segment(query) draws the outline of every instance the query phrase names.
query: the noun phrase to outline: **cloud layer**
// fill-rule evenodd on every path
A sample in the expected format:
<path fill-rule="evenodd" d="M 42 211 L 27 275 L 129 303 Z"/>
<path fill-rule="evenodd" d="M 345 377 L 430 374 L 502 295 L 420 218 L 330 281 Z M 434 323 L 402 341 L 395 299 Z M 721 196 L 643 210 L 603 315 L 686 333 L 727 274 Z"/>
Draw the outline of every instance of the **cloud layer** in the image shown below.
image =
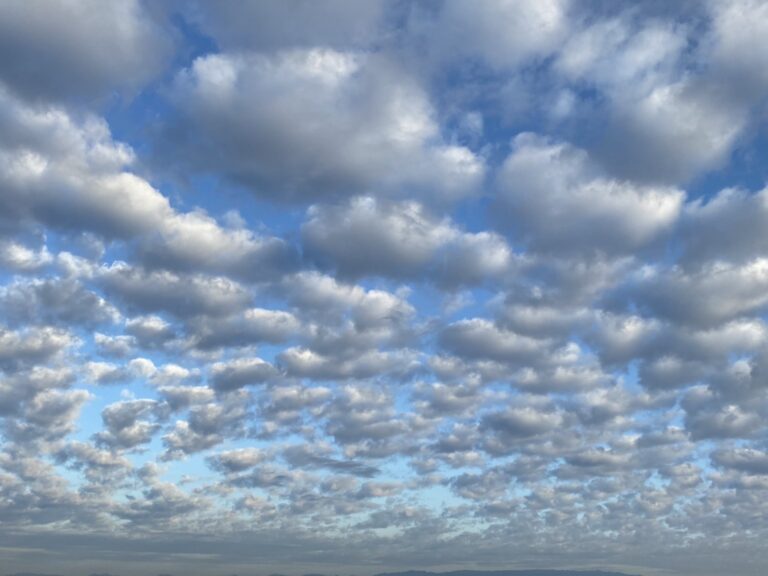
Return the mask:
<path fill-rule="evenodd" d="M 765 572 L 768 471 L 768 208 L 766 127 L 768 7 L 754 0 L 642 4 L 543 0 L 469 2 L 379 1 L 65 2 L 0 3 L 0 535 L 6 572 L 159 574 L 284 573 L 371 573 L 404 568 L 600 568 L 647 574 L 762 576 Z"/>

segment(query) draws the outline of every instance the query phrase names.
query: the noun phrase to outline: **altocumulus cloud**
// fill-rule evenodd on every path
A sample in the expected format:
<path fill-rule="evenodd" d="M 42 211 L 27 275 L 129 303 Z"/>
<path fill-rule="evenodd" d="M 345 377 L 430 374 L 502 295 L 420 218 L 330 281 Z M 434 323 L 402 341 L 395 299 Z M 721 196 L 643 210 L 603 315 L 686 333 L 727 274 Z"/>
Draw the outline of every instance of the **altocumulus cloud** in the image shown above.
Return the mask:
<path fill-rule="evenodd" d="M 0 4 L 0 539 L 5 573 L 221 574 L 326 572 L 367 574 L 406 568 L 600 568 L 646 574 L 762 576 L 768 567 L 768 325 L 768 208 L 766 126 L 768 87 L 768 4 L 758 0 L 629 3 L 570 0 L 448 0 L 80 1 L 8 0 Z"/>

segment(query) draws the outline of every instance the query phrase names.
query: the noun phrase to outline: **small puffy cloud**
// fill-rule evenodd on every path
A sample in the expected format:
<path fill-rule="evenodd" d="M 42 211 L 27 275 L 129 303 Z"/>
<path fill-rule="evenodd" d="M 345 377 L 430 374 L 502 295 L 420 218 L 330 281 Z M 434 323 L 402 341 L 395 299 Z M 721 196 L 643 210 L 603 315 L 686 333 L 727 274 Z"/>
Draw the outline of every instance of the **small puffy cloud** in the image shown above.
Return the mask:
<path fill-rule="evenodd" d="M 100 271 L 99 280 L 107 293 L 126 303 L 129 308 L 140 312 L 166 312 L 182 318 L 205 314 L 222 314 L 244 309 L 252 299 L 249 293 L 241 284 L 224 277 L 214 277 L 199 275 L 183 275 L 168 271 L 149 271 L 132 267 L 122 261 Z"/>
<path fill-rule="evenodd" d="M 723 262 L 714 262 L 690 273 L 678 268 L 647 273 L 626 288 L 627 295 L 634 304 L 654 317 L 670 321 L 680 326 L 710 327 L 758 314 L 768 305 L 768 260 L 761 258 L 739 265 Z"/>
<path fill-rule="evenodd" d="M 213 274 L 223 274 L 246 280 L 274 279 L 275 275 L 294 267 L 296 256 L 290 246 L 282 239 L 261 237 L 246 228 L 224 228 L 204 212 L 197 211 L 177 215 L 164 221 L 161 235 L 147 235 L 139 241 L 138 256 L 147 267 L 170 269 L 186 272 L 202 270 Z"/>
<path fill-rule="evenodd" d="M 484 441 L 484 449 L 493 454 L 500 454 L 511 453 L 517 450 L 530 438 L 556 431 L 564 425 L 564 415 L 557 411 L 542 409 L 532 406 L 519 406 L 488 414 L 481 420 L 481 429 L 486 435 Z"/>
<path fill-rule="evenodd" d="M 153 437 L 160 429 L 158 421 L 163 415 L 163 407 L 158 401 L 151 399 L 136 399 L 117 402 L 109 405 L 102 412 L 104 430 L 95 435 L 96 444 L 116 449 L 133 449 L 151 441 Z"/>
<path fill-rule="evenodd" d="M 68 278 L 36 279 L 22 280 L 0 287 L 0 308 L 7 320 L 17 324 L 35 323 L 68 326 L 73 325 L 90 327 L 115 323 L 120 319 L 120 311 L 102 297 L 87 288 L 77 280 Z"/>
<path fill-rule="evenodd" d="M 114 482 L 115 478 L 125 475 L 132 467 L 128 459 L 112 451 L 100 449 L 90 443 L 77 441 L 71 441 L 54 454 L 57 461 L 66 464 L 69 469 L 81 470 L 90 481 L 98 481 L 102 479 Z"/>
<path fill-rule="evenodd" d="M 241 358 L 226 362 L 219 362 L 211 365 L 210 376 L 211 382 L 214 388 L 219 391 L 228 391 L 242 388 L 249 385 L 262 384 L 271 380 L 278 376 L 277 370 L 270 364 L 259 358 Z"/>
<path fill-rule="evenodd" d="M 35 327 L 14 331 L 0 327 L 0 371 L 13 372 L 27 366 L 47 362 L 80 342 L 68 331 L 51 327 Z"/>
<path fill-rule="evenodd" d="M 135 348 L 136 342 L 134 337 L 126 335 L 110 335 L 99 332 L 95 332 L 93 336 L 93 342 L 95 347 L 102 355 L 123 358 L 130 355 Z"/>
<path fill-rule="evenodd" d="M 23 443 L 39 440 L 53 441 L 62 439 L 75 430 L 82 406 L 92 397 L 86 390 L 67 390 L 47 389 L 36 394 L 24 405 L 20 414 L 15 418 L 6 420 L 3 427 L 5 436 L 12 441 Z"/>
<path fill-rule="evenodd" d="M 724 449 L 715 450 L 711 456 L 713 463 L 720 467 L 730 469 L 742 471 L 752 474 L 764 475 L 768 474 L 768 454 L 762 451 L 750 448 Z"/>
<path fill-rule="evenodd" d="M 293 466 L 301 468 L 318 469 L 324 469 L 335 472 L 369 478 L 377 475 L 379 471 L 376 467 L 368 465 L 361 461 L 333 458 L 333 446 L 323 443 L 315 445 L 292 445 L 283 450 L 282 455 L 285 460 Z"/>
<path fill-rule="evenodd" d="M 4 267 L 11 270 L 21 272 L 35 272 L 48 265 L 53 261 L 53 257 L 48 251 L 46 245 L 38 250 L 31 249 L 25 245 L 11 241 L 0 241 L 0 266 Z"/>
<path fill-rule="evenodd" d="M 208 457 L 207 461 L 211 467 L 215 470 L 226 473 L 240 473 L 265 461 L 269 458 L 269 454 L 263 450 L 256 448 L 243 448 L 234 450 L 224 451 L 212 456 Z"/>
<path fill-rule="evenodd" d="M 197 405 L 192 407 L 186 420 L 177 420 L 174 425 L 162 438 L 166 451 L 162 457 L 167 460 L 179 459 L 189 455 L 206 450 L 221 443 L 228 437 L 237 438 L 242 436 L 244 420 L 248 414 L 248 405 L 247 396 L 236 391 L 220 401 Z"/>
<path fill-rule="evenodd" d="M 392 374 L 406 375 L 418 368 L 418 355 L 414 352 L 409 350 L 393 351 L 395 352 L 372 350 L 360 353 L 348 358 L 343 355 L 322 354 L 306 348 L 292 347 L 286 349 L 279 354 L 278 359 L 279 364 L 290 376 L 320 380 L 351 379 L 361 379 Z"/>
<path fill-rule="evenodd" d="M 82 370 L 87 381 L 98 385 L 117 384 L 122 383 L 130 378 L 130 373 L 122 366 L 108 362 L 92 361 L 85 364 Z"/>
<path fill-rule="evenodd" d="M 379 289 L 367 289 L 362 286 L 341 281 L 329 275 L 305 271 L 286 279 L 281 285 L 285 297 L 291 304 L 302 310 L 306 317 L 321 320 L 331 325 L 338 324 L 340 319 L 350 320 L 357 332 L 383 332 L 399 328 L 412 319 L 416 312 L 414 307 L 407 301 L 405 293 L 394 293 Z"/>
<path fill-rule="evenodd" d="M 171 409 L 176 411 L 185 409 L 191 407 L 207 404 L 214 401 L 214 391 L 210 388 L 206 386 L 191 386 L 163 385 L 158 388 L 158 392 L 164 401 L 167 402 Z"/>
<path fill-rule="evenodd" d="M 126 321 L 125 330 L 126 334 L 134 337 L 139 345 L 146 348 L 150 348 L 160 346 L 165 343 L 174 338 L 175 334 L 173 326 L 162 318 L 156 315 L 148 315 L 135 317 Z"/>
<path fill-rule="evenodd" d="M 480 318 L 473 318 L 456 322 L 446 327 L 440 335 L 440 342 L 445 349 L 459 357 L 489 359 L 507 363 L 517 363 L 526 365 L 539 363 L 548 352 L 551 345 L 550 341 L 543 339 L 536 339 L 507 330 L 501 329 L 488 320 Z"/>
<path fill-rule="evenodd" d="M 279 310 L 270 310 L 259 308 L 250 308 L 231 316 L 219 316 L 199 318 L 190 322 L 191 344 L 198 349 L 207 350 L 224 347 L 235 347 L 248 346 L 265 342 L 275 344 L 285 342 L 297 334 L 301 325 L 299 321 L 292 313 Z"/>

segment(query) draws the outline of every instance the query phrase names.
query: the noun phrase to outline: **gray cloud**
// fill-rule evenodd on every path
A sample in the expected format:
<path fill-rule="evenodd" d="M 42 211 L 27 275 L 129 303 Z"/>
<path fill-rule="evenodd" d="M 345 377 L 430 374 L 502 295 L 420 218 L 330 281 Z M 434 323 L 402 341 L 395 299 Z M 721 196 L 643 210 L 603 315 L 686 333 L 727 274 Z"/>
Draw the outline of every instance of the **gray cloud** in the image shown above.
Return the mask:
<path fill-rule="evenodd" d="M 172 42 L 140 0 L 128 0 L 109 7 L 98 1 L 71 4 L 61 2 L 47 3 L 12 0 L 4 3 L 0 11 L 0 78 L 28 99 L 80 99 L 87 102 L 106 95 L 116 89 L 135 91 L 159 72 L 170 57 Z"/>
<path fill-rule="evenodd" d="M 212 277 L 200 275 L 185 276 L 169 271 L 148 271 L 138 268 L 133 268 L 123 263 L 118 263 L 101 271 L 100 280 L 107 292 L 122 300 L 132 309 L 141 312 L 167 312 L 183 318 L 203 314 L 225 314 L 244 309 L 251 302 L 251 296 L 245 288 L 236 282 L 224 277 Z"/>
<path fill-rule="evenodd" d="M 341 206 L 314 206 L 309 209 L 309 218 L 302 228 L 302 236 L 306 246 L 305 253 L 337 272 L 340 276 L 353 278 L 371 275 L 384 275 L 399 278 L 412 278 L 427 277 L 442 285 L 471 284 L 502 275 L 512 264 L 512 252 L 502 238 L 491 233 L 470 234 L 462 231 L 453 223 L 446 219 L 441 220 L 432 215 L 420 204 L 413 202 L 392 203 L 369 197 L 358 197 Z"/>
<path fill-rule="evenodd" d="M 102 412 L 102 418 L 104 425 L 104 430 L 98 433 L 95 438 L 97 443 L 103 445 L 119 449 L 132 449 L 150 442 L 155 433 L 160 429 L 160 425 L 157 421 L 158 417 L 162 418 L 162 405 L 155 400 L 149 399 L 121 401 L 107 406 Z"/>
<path fill-rule="evenodd" d="M 211 380 L 215 389 L 223 391 L 232 390 L 255 384 L 262 384 L 276 378 L 279 374 L 272 365 L 259 358 L 241 358 L 228 362 L 214 364 L 211 369 Z"/>
<path fill-rule="evenodd" d="M 101 296 L 87 289 L 75 279 L 67 278 L 52 278 L 17 282 L 0 288 L 0 309 L 7 320 L 17 324 L 49 324 L 94 326 L 116 322 L 120 317 L 118 310 Z"/>
<path fill-rule="evenodd" d="M 18 331 L 13 331 L 5 329 L 0 329 L 0 369 L 9 372 L 14 372 L 26 366 L 31 366 L 51 360 L 68 348 L 75 345 L 77 341 L 72 334 L 65 330 L 51 327 L 34 327 Z"/>
<path fill-rule="evenodd" d="M 294 315 L 285 311 L 256 308 L 249 308 L 233 316 L 205 317 L 194 320 L 189 325 L 193 346 L 202 349 L 210 349 L 228 346 L 246 346 L 266 342 L 276 344 L 289 340 L 299 332 L 300 323 Z"/>
<path fill-rule="evenodd" d="M 601 175 L 584 152 L 566 144 L 553 142 L 532 134 L 522 134 L 515 138 L 512 152 L 501 169 L 497 185 L 499 189 L 495 216 L 500 226 L 510 231 L 514 238 L 533 249 L 561 253 L 608 254 L 612 255 L 640 249 L 671 228 L 680 213 L 684 198 L 683 191 L 669 187 L 639 185 L 629 181 L 614 180 Z"/>
<path fill-rule="evenodd" d="M 278 48 L 323 46 L 334 47 L 365 46 L 375 42 L 380 22 L 394 3 L 389 0 L 374 0 L 362 4 L 348 0 L 325 0 L 320 3 L 295 0 L 252 3 L 239 0 L 225 0 L 214 8 L 204 2 L 194 2 L 194 8 L 189 10 L 189 16 L 204 29 L 210 32 L 225 49 L 273 50 Z"/>
<path fill-rule="evenodd" d="M 430 100 L 416 81 L 397 67 L 370 54 L 315 49 L 286 51 L 271 55 L 248 53 L 226 53 L 199 58 L 176 78 L 173 98 L 183 116 L 166 136 L 180 169 L 213 171 L 247 187 L 257 195 L 282 201 L 296 201 L 373 190 L 394 194 L 403 187 L 419 189 L 439 200 L 453 199 L 471 193 L 482 181 L 485 163 L 468 149 L 441 141 Z"/>

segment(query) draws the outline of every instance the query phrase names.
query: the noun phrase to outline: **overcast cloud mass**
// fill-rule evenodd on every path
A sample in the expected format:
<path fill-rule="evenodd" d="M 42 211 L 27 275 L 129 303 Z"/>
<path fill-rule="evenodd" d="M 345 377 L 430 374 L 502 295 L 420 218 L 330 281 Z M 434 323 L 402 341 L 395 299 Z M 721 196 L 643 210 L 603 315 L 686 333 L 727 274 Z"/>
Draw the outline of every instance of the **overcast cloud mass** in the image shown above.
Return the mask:
<path fill-rule="evenodd" d="M 768 2 L 761 0 L 660 1 L 514 0 L 266 0 L 260 1 L 2 0 L 0 18 L 0 573 L 29 572 L 78 576 L 108 572 L 127 576 L 303 573 L 372 574 L 390 569 L 597 568 L 654 576 L 765 576 L 768 565 Z"/>

